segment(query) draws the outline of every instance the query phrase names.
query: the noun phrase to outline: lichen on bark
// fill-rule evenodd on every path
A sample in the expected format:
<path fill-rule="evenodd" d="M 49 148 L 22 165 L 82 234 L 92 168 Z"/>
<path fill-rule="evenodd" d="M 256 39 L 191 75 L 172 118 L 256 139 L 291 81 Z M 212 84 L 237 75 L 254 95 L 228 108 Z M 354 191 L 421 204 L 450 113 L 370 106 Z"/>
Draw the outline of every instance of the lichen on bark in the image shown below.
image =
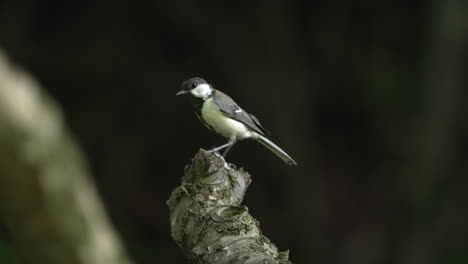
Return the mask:
<path fill-rule="evenodd" d="M 249 214 L 247 207 L 241 204 L 247 188 L 251 181 L 250 174 L 241 169 L 227 168 L 221 158 L 204 150 L 200 150 L 193 159 L 192 163 L 186 166 L 181 185 L 173 191 L 167 203 L 170 210 L 170 220 L 172 236 L 187 257 L 190 263 L 215 263 L 219 264 L 228 263 L 289 263 L 289 251 L 279 252 L 277 248 L 269 239 L 262 235 L 258 221 Z"/>

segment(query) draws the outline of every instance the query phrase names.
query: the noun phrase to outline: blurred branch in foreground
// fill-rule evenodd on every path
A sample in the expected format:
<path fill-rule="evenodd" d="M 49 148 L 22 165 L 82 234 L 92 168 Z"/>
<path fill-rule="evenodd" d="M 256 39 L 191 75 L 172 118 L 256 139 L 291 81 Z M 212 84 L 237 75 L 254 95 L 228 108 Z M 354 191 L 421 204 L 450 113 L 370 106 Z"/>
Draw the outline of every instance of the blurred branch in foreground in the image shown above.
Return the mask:
<path fill-rule="evenodd" d="M 9 64 L 5 56 L 0 51 L 0 217 L 8 229 L 19 257 L 26 263 L 66 264 L 119 264 L 130 263 L 104 212 L 101 202 L 91 181 L 82 155 L 65 127 L 62 115 L 56 104 L 43 92 L 35 81 L 25 73 Z"/>
<path fill-rule="evenodd" d="M 237 263 L 288 263 L 288 251 L 281 252 L 265 237 L 261 233 L 258 223 L 248 212 L 247 206 L 240 206 L 246 190 L 251 181 L 249 174 L 241 169 L 226 169 L 222 160 L 214 155 L 200 149 L 200 152 L 195 156 L 191 165 L 186 166 L 185 175 L 182 179 L 182 185 L 176 188 L 168 201 L 172 234 L 174 239 L 182 249 L 191 263 L 214 263 L 218 264 Z"/>

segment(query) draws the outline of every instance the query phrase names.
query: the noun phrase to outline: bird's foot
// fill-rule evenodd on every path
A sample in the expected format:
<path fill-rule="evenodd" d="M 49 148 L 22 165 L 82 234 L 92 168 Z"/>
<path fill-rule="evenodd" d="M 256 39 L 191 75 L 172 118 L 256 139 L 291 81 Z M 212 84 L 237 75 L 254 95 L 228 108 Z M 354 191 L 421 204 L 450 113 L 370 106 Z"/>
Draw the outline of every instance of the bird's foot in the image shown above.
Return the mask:
<path fill-rule="evenodd" d="M 212 150 L 208 151 L 207 152 L 212 154 L 221 159 L 224 161 L 224 157 L 217 151 L 210 151 Z"/>
<path fill-rule="evenodd" d="M 208 152 L 213 154 L 219 158 L 223 163 L 224 168 L 229 169 L 236 169 L 236 166 L 234 164 L 230 163 L 228 163 L 226 162 L 224 157 L 217 151 L 208 151 Z"/>
<path fill-rule="evenodd" d="M 216 156 L 216 154 L 220 155 L 220 153 L 215 149 L 217 148 L 212 148 L 214 149 L 206 150 L 206 152 L 215 154 Z"/>

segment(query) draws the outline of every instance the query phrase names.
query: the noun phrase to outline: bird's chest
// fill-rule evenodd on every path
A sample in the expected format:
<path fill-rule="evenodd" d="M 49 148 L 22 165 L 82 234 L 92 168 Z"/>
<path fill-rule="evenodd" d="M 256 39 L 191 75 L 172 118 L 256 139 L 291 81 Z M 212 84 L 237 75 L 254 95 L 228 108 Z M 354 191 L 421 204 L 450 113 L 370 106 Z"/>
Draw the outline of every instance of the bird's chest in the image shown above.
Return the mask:
<path fill-rule="evenodd" d="M 242 139 L 250 137 L 250 133 L 246 126 L 240 122 L 235 120 L 228 117 L 219 110 L 218 106 L 214 103 L 212 98 L 208 98 L 204 103 L 201 109 L 201 116 L 206 123 L 218 133 L 228 138 L 233 136 L 237 139 Z"/>

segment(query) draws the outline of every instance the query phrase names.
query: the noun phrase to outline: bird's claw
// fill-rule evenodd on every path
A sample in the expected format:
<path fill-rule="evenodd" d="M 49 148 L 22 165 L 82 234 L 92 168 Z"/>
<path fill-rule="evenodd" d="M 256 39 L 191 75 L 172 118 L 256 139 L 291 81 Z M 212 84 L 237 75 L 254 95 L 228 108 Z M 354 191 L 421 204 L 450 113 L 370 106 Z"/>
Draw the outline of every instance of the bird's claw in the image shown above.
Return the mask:
<path fill-rule="evenodd" d="M 223 160 L 224 162 L 224 157 L 217 151 L 208 151 L 208 153 L 210 153 Z"/>
<path fill-rule="evenodd" d="M 213 154 L 220 159 L 223 163 L 224 168 L 229 169 L 236 169 L 236 166 L 234 164 L 230 163 L 228 163 L 226 162 L 224 157 L 217 151 L 208 151 L 208 152 Z"/>

